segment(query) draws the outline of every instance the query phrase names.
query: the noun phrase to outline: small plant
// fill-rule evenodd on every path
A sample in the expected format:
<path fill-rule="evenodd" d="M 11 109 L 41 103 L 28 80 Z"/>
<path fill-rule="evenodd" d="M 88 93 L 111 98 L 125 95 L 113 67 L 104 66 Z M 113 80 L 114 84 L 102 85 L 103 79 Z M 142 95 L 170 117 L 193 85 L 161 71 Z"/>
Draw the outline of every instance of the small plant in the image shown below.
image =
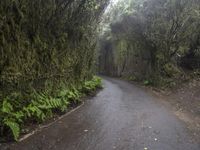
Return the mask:
<path fill-rule="evenodd" d="M 143 84 L 146 86 L 153 84 L 152 83 L 152 81 L 148 80 L 144 80 Z"/>
<path fill-rule="evenodd" d="M 2 126 L 3 130 L 7 128 L 9 128 L 12 133 L 15 140 L 17 140 L 18 137 L 20 133 L 20 123 L 22 123 L 22 117 L 25 115 L 21 112 L 15 112 L 13 107 L 8 101 L 8 99 L 5 99 L 3 102 L 3 104 L 0 111 L 0 115 L 3 117 L 0 119 L 0 124 L 2 124 Z"/>
<path fill-rule="evenodd" d="M 96 76 L 95 75 L 91 81 L 86 81 L 83 86 L 83 90 L 86 92 L 92 91 L 96 89 L 97 88 L 101 88 L 102 87 L 102 83 L 101 78 L 100 78 Z"/>
<path fill-rule="evenodd" d="M 178 67 L 171 63 L 168 63 L 163 66 L 163 67 L 165 74 L 169 77 L 180 77 L 181 73 L 180 69 Z"/>
<path fill-rule="evenodd" d="M 133 75 L 127 78 L 129 79 L 127 80 L 132 81 L 136 81 L 137 79 L 137 77 Z"/>

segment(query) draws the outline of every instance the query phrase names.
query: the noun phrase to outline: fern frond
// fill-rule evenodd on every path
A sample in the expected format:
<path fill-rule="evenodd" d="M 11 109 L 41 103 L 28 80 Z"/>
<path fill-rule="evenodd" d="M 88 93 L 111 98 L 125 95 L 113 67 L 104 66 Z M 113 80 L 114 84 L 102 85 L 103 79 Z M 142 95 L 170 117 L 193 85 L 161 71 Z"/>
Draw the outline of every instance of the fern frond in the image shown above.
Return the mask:
<path fill-rule="evenodd" d="M 2 112 L 10 114 L 8 113 L 11 113 L 13 110 L 13 106 L 6 100 L 3 101 Z"/>
<path fill-rule="evenodd" d="M 12 132 L 13 135 L 15 140 L 17 141 L 20 133 L 20 129 L 19 124 L 9 119 L 9 121 L 7 118 L 5 121 L 4 119 L 4 124 L 8 127 L 9 127 Z"/>

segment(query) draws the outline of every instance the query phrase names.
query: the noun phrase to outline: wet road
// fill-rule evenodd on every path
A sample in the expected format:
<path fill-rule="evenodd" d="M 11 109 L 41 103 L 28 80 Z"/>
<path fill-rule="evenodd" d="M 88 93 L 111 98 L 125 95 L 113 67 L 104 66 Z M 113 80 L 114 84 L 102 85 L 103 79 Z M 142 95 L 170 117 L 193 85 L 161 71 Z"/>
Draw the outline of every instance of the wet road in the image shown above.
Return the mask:
<path fill-rule="evenodd" d="M 42 130 L 42 131 L 19 143 L 10 148 L 12 150 L 115 150 L 146 150 L 144 149 L 153 150 L 200 150 L 200 145 L 196 142 L 192 142 L 192 138 L 185 124 L 178 119 L 168 107 L 161 103 L 152 95 L 144 89 L 120 80 L 105 78 L 104 83 L 104 89 L 99 92 L 97 96 L 85 102 L 85 104 L 75 111 L 55 123 L 49 127 Z"/>

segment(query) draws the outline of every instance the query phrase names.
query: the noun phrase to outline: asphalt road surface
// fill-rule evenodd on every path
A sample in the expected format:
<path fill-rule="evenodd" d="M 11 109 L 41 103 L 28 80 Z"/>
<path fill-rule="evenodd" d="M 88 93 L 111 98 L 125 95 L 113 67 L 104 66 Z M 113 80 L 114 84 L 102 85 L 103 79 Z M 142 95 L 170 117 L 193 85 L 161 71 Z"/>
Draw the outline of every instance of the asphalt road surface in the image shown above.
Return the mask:
<path fill-rule="evenodd" d="M 52 125 L 35 134 L 23 141 L 13 145 L 8 149 L 13 150 L 116 150 L 190 150 L 200 150 L 199 141 L 194 141 L 192 136 L 185 124 L 174 115 L 172 110 L 167 106 L 163 104 L 160 100 L 144 89 L 124 81 L 108 78 L 104 78 L 104 89 L 99 92 L 96 97 L 89 99 L 80 108 L 59 120 Z"/>

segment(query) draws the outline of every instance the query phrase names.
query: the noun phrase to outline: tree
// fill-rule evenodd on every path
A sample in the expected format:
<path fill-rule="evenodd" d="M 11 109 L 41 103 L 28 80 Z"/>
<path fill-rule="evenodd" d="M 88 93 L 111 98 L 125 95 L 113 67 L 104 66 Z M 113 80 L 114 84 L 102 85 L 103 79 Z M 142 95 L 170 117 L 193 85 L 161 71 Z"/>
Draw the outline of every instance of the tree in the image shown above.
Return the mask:
<path fill-rule="evenodd" d="M 124 60 L 128 61 L 137 59 L 134 55 L 129 56 L 131 54 L 138 53 L 139 57 L 144 58 L 139 61 L 142 66 L 141 61 L 147 60 L 148 64 L 151 64 L 145 66 L 146 72 L 148 76 L 154 76 L 153 74 L 157 74 L 155 76 L 160 76 L 158 75 L 169 77 L 175 76 L 181 72 L 180 63 L 181 58 L 191 55 L 196 55 L 199 48 L 199 8 L 200 6 L 199 1 L 195 0 L 190 1 L 184 0 L 159 0 L 139 1 L 133 0 L 128 3 L 119 1 L 120 5 L 117 5 L 113 8 L 112 8 L 108 14 L 112 14 L 118 18 L 110 17 L 110 21 L 105 22 L 110 24 L 110 31 L 109 29 L 106 31 L 111 33 L 111 38 L 113 42 L 113 45 L 115 45 L 117 41 L 125 40 L 129 47 L 128 51 L 129 57 L 125 56 L 126 55 L 122 56 Z M 129 63 L 125 69 L 125 72 L 132 72 L 128 75 L 132 76 L 134 71 L 130 71 L 131 65 L 133 69 L 134 63 Z M 115 58 L 121 56 L 121 54 L 117 52 L 120 51 L 116 48 L 112 50 Z M 118 66 L 120 66 L 124 63 L 119 61 L 119 63 L 114 63 Z M 137 73 L 138 68 L 134 69 Z"/>

